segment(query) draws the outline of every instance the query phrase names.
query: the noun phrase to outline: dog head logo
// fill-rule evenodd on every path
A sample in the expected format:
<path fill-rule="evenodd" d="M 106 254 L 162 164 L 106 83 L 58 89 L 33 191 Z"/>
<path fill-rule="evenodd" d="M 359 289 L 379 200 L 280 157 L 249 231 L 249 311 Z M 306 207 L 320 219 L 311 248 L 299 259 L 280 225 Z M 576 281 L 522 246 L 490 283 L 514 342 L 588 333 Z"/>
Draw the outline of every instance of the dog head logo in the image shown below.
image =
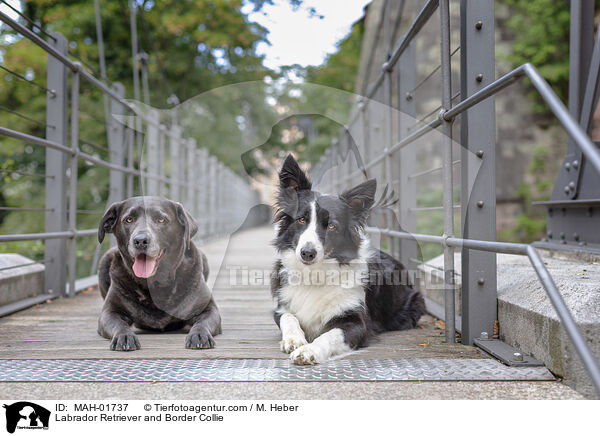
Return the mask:
<path fill-rule="evenodd" d="M 34 403 L 28 402 L 19 402 L 9 405 L 4 405 L 6 416 L 6 428 L 9 433 L 14 433 L 17 428 L 22 429 L 48 429 L 50 416 L 51 412 L 45 408 Z"/>

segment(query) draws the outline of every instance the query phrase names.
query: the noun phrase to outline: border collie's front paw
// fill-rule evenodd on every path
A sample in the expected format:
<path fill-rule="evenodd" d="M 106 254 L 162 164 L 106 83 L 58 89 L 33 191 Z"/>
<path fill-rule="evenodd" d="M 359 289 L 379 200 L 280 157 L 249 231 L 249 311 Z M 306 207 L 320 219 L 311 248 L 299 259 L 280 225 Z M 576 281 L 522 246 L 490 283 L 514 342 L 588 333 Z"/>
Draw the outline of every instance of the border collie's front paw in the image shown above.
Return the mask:
<path fill-rule="evenodd" d="M 302 346 L 297 349 L 290 355 L 290 359 L 296 364 L 301 365 L 313 365 L 324 362 L 327 358 L 319 347 L 313 344 L 307 344 Z"/>
<path fill-rule="evenodd" d="M 140 344 L 138 339 L 136 335 L 130 331 L 126 333 L 115 334 L 111 340 L 110 349 L 114 351 L 132 351 L 140 349 Z"/>
<path fill-rule="evenodd" d="M 308 343 L 303 335 L 291 335 L 284 337 L 280 343 L 281 350 L 286 353 L 290 353 Z"/>
<path fill-rule="evenodd" d="M 212 336 L 209 332 L 190 332 L 186 337 L 185 348 L 190 349 L 209 349 L 215 347 L 215 342 Z"/>

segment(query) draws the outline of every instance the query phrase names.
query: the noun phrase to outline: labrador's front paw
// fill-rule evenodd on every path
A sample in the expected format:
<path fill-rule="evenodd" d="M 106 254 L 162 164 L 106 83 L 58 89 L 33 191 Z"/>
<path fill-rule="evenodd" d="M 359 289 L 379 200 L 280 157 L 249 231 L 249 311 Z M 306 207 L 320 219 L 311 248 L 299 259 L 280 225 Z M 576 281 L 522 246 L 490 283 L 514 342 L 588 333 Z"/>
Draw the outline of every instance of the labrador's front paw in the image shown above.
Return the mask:
<path fill-rule="evenodd" d="M 308 344 L 304 336 L 305 335 L 289 335 L 284 337 L 280 343 L 281 349 L 284 352 L 289 354 L 302 346 Z"/>
<path fill-rule="evenodd" d="M 290 355 L 290 359 L 296 364 L 301 365 L 313 365 L 327 361 L 327 357 L 323 350 L 317 345 L 313 344 L 307 344 L 302 346 L 297 349 Z"/>
<path fill-rule="evenodd" d="M 215 347 L 215 342 L 212 336 L 209 332 L 190 332 L 186 337 L 185 348 L 190 349 L 209 349 Z"/>
<path fill-rule="evenodd" d="M 132 332 L 128 332 L 124 333 L 119 333 L 114 335 L 111 341 L 110 349 L 114 351 L 132 351 L 140 349 L 140 344 L 138 339 L 136 335 Z"/>

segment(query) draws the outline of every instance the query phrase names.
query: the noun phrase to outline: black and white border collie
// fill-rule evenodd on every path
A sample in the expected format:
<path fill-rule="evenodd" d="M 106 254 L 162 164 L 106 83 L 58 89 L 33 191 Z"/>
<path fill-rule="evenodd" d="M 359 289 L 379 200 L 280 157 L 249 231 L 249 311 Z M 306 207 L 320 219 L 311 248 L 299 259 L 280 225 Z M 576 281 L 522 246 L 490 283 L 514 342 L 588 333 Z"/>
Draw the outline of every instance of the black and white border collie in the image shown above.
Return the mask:
<path fill-rule="evenodd" d="M 324 362 L 330 358 L 367 345 L 369 338 L 381 332 L 414 328 L 425 311 L 423 296 L 406 282 L 403 266 L 391 256 L 372 248 L 364 232 L 367 218 L 374 203 L 376 180 L 369 180 L 337 196 L 313 192 L 311 183 L 294 158 L 290 154 L 286 159 L 279 175 L 280 185 L 276 206 L 275 224 L 276 236 L 274 243 L 278 256 L 274 269 L 271 286 L 273 296 L 277 302 L 274 318 L 282 333 L 281 349 L 297 364 L 308 365 Z M 405 284 L 400 280 L 394 278 L 404 277 Z"/>

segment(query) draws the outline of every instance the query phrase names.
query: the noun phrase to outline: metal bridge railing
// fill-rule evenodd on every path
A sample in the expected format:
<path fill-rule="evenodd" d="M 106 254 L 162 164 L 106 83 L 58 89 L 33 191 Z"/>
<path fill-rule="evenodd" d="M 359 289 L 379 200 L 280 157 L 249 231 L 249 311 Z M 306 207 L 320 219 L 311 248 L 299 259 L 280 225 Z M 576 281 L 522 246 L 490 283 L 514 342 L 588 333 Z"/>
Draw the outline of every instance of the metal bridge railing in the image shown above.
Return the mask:
<path fill-rule="evenodd" d="M 494 95 L 519 79 L 527 77 L 593 167 L 600 173 L 600 152 L 532 64 L 525 64 L 494 81 L 494 0 L 460 0 L 460 102 L 452 106 L 451 55 L 459 49 L 452 50 L 450 43 L 450 15 L 449 0 L 428 0 L 394 50 L 388 47 L 388 57 L 364 98 L 360 99 L 340 137 L 326 152 L 313 171 L 324 176 L 320 187 L 331 192 L 338 192 L 355 184 L 364 171 L 374 173 L 375 166 L 380 165 L 384 183 L 398 187 L 399 199 L 396 208 L 397 221 L 386 212 L 367 228 L 368 232 L 391 238 L 387 249 L 406 265 L 412 265 L 417 257 L 415 241 L 442 245 L 444 251 L 445 319 L 447 342 L 455 342 L 455 285 L 454 250 L 460 248 L 462 257 L 462 298 L 461 335 L 463 344 L 472 344 L 481 332 L 493 332 L 497 312 L 496 279 L 496 252 L 527 256 L 595 386 L 600 394 L 600 368 L 537 251 L 532 245 L 496 242 L 495 152 L 496 154 Z M 426 174 L 442 169 L 443 207 L 427 209 L 443 209 L 443 235 L 420 234 L 416 232 L 416 178 L 421 174 L 415 172 L 415 150 L 406 147 L 441 126 L 442 166 L 421 173 Z M 441 108 L 436 118 L 417 128 L 414 97 L 411 91 L 415 89 L 415 38 L 438 9 L 440 18 L 441 76 Z M 461 170 L 461 205 L 453 204 L 454 182 L 452 168 L 458 163 Z M 459 162 L 453 160 L 453 123 L 460 123 L 461 156 Z M 454 236 L 454 209 L 461 208 L 463 237 Z M 352 162 L 349 158 L 355 143 L 364 163 Z M 383 27 L 384 41 L 389 41 L 390 23 L 388 18 Z M 392 107 L 392 89 L 397 92 L 397 105 Z M 386 0 L 384 8 L 390 8 L 390 2 Z M 378 149 L 378 140 L 384 144 Z"/>
<path fill-rule="evenodd" d="M 163 195 L 182 203 L 197 221 L 199 226 L 198 238 L 204 241 L 231 233 L 243 222 L 252 206 L 259 204 L 257 194 L 247 182 L 203 148 L 199 148 L 194 139 L 182 137 L 182 128 L 173 120 L 161 120 L 158 110 L 143 110 L 125 99 L 125 87 L 116 82 L 110 87 L 90 73 L 79 63 L 69 59 L 67 41 L 63 35 L 55 33 L 46 40 L 0 11 L 0 20 L 48 54 L 46 94 L 46 138 L 0 126 L 0 134 L 46 148 L 45 174 L 34 174 L 45 178 L 45 208 L 38 208 L 45 213 L 45 231 L 40 233 L 0 235 L 0 243 L 18 241 L 45 240 L 44 260 L 45 268 L 45 299 L 59 295 L 72 296 L 76 293 L 76 241 L 82 237 L 96 236 L 97 228 L 77 230 L 77 215 L 83 213 L 99 213 L 99 219 L 103 211 L 87 211 L 77 209 L 78 179 L 78 161 L 84 161 L 90 165 L 110 170 L 108 204 L 139 193 L 145 195 Z M 79 135 L 79 115 L 87 113 L 80 111 L 81 78 L 111 101 L 107 115 L 114 115 L 105 120 L 108 148 L 93 144 L 108 152 L 108 160 L 81 150 L 80 144 L 91 144 Z M 97 263 L 99 249 L 94 257 Z M 69 72 L 71 81 L 68 87 Z"/>

